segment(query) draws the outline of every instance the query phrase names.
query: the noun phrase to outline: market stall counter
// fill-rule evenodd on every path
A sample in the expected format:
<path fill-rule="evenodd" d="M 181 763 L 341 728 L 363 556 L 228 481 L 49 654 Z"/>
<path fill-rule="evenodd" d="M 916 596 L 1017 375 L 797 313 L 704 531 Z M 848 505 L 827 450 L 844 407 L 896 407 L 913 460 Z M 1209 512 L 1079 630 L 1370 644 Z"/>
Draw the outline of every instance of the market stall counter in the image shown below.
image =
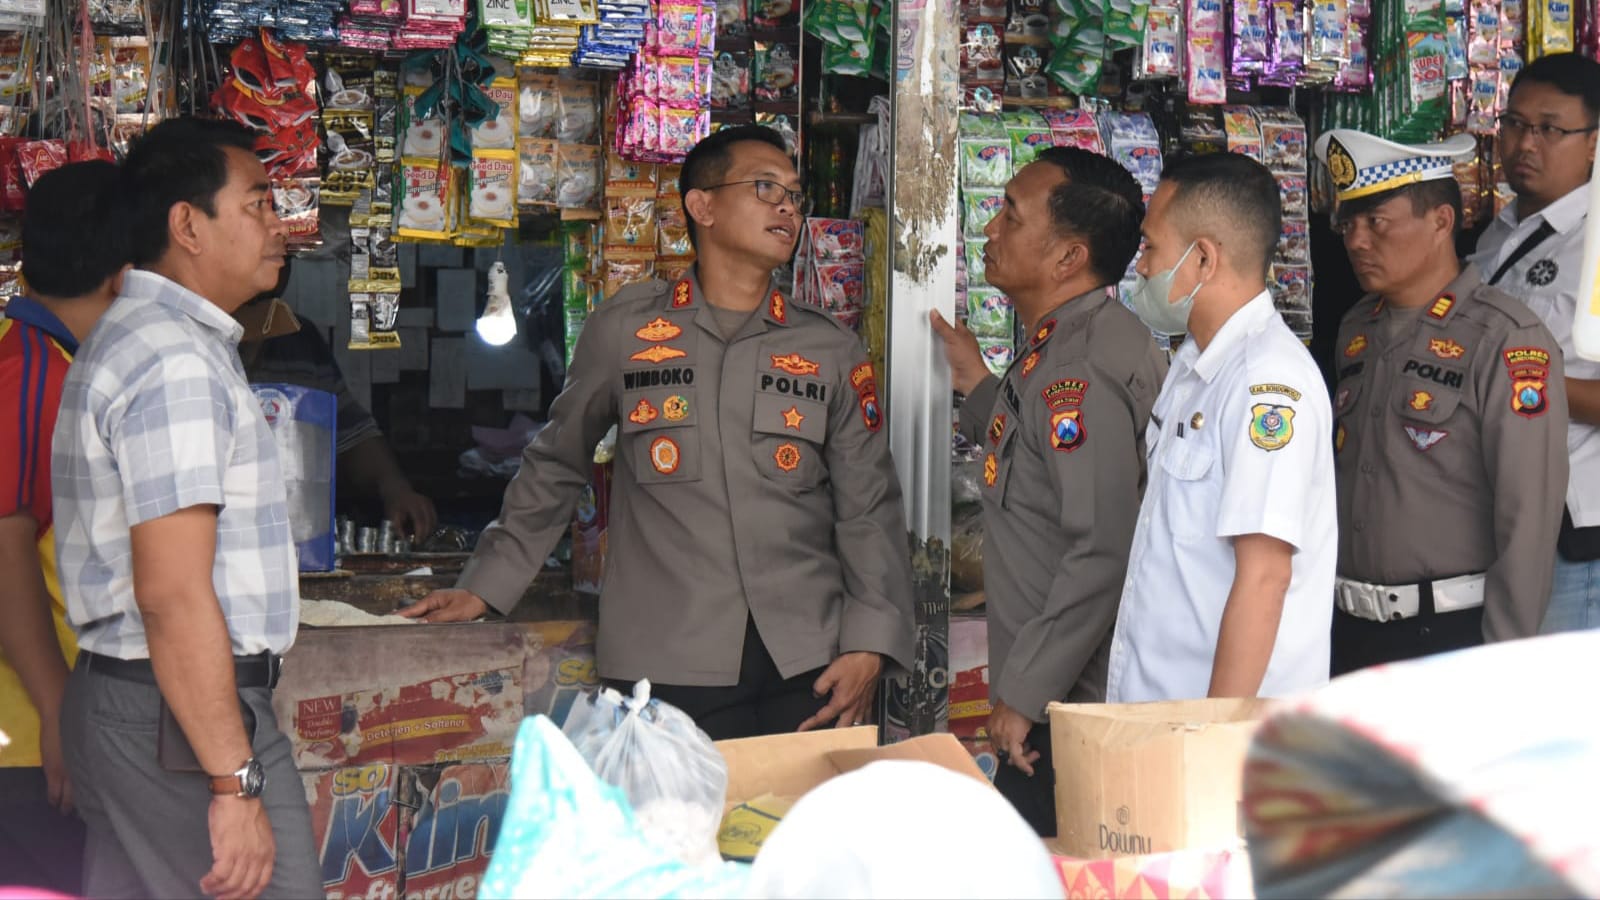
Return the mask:
<path fill-rule="evenodd" d="M 281 728 L 290 736 L 311 809 L 327 897 L 474 897 L 496 839 L 509 791 L 507 763 L 523 717 L 541 712 L 560 723 L 581 692 L 598 684 L 593 653 L 597 597 L 574 591 L 569 569 L 545 569 L 534 579 L 513 616 L 465 624 L 427 625 L 391 615 L 400 607 L 438 588 L 453 586 L 465 554 L 416 554 L 404 557 L 346 557 L 337 573 L 302 575 L 303 623 L 273 700 Z"/>

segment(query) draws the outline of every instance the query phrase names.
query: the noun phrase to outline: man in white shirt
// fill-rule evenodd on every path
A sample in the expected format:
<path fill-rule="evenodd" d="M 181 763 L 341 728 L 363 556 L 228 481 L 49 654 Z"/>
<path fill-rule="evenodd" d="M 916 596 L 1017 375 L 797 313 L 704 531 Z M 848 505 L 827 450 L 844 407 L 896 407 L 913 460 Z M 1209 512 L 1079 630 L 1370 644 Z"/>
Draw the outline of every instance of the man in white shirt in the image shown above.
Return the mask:
<path fill-rule="evenodd" d="M 1113 702 L 1284 695 L 1327 682 L 1336 544 L 1331 408 L 1316 364 L 1277 314 L 1264 283 L 1280 230 L 1281 207 L 1277 185 L 1265 167 L 1240 155 L 1219 154 L 1181 160 L 1166 170 L 1144 220 L 1145 249 L 1137 268 L 1141 281 L 1131 305 L 1153 331 L 1191 336 L 1176 353 L 1147 430 L 1149 481 L 1140 512 L 1111 653 L 1107 700 Z"/>
<path fill-rule="evenodd" d="M 1541 630 L 1551 632 L 1600 627 L 1600 426 L 1600 363 L 1583 359 L 1574 352 L 1573 329 L 1588 207 L 1588 183 L 1595 155 L 1597 122 L 1600 118 L 1600 64 L 1578 54 L 1556 54 L 1529 64 L 1516 78 L 1505 113 L 1500 118 L 1500 151 L 1506 177 L 1518 196 L 1488 228 L 1471 259 L 1489 283 L 1523 300 L 1549 329 L 1562 350 L 1566 365 L 1566 389 L 1570 422 L 1566 436 L 1570 467 L 1565 513 L 1557 544 L 1554 583 Z"/>

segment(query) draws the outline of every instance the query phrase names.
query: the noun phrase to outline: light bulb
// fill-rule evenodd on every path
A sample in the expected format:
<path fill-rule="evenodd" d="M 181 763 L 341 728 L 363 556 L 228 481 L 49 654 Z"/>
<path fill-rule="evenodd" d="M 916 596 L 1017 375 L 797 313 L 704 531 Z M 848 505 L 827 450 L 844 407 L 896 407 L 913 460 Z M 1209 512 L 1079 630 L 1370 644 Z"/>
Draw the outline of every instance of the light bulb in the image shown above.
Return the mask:
<path fill-rule="evenodd" d="M 485 311 L 476 321 L 475 329 L 481 340 L 493 346 L 503 346 L 515 337 L 517 328 L 507 287 L 508 275 L 503 262 L 495 261 L 488 274 L 489 286 Z"/>

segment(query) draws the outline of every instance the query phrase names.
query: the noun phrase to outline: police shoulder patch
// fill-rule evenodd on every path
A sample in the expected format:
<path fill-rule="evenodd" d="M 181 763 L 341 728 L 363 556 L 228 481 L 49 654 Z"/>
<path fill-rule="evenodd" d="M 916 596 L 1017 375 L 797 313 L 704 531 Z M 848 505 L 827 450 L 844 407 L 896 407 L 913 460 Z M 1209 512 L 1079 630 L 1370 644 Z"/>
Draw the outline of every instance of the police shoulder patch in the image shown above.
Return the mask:
<path fill-rule="evenodd" d="M 1296 411 L 1290 406 L 1263 403 L 1252 406 L 1249 433 L 1252 444 L 1265 451 L 1275 451 L 1287 445 L 1293 438 L 1293 419 Z"/>
<path fill-rule="evenodd" d="M 1047 406 L 1054 411 L 1069 407 L 1080 406 L 1089 387 L 1089 383 L 1082 379 L 1069 378 L 1055 381 L 1043 388 L 1041 394 Z"/>
<path fill-rule="evenodd" d="M 1082 446 L 1086 440 L 1086 433 L 1083 420 L 1083 411 L 1077 407 L 1057 411 L 1052 414 L 1049 438 L 1051 446 L 1054 450 L 1062 452 L 1072 452 Z"/>

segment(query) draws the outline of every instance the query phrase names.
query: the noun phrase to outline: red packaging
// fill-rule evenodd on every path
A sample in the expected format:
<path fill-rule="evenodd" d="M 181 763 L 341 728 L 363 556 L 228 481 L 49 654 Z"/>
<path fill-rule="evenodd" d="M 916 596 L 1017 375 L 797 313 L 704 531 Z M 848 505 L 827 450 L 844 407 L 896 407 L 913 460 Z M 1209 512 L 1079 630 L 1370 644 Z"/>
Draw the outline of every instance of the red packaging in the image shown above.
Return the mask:
<path fill-rule="evenodd" d="M 65 165 L 68 160 L 68 152 L 65 142 L 58 140 L 24 141 L 17 149 L 17 158 L 21 168 L 24 185 L 30 188 L 42 174 Z"/>
<path fill-rule="evenodd" d="M 21 138 L 0 137 L 0 211 L 9 212 L 21 212 L 25 205 L 25 190 L 17 157 L 17 148 L 22 142 Z"/>

